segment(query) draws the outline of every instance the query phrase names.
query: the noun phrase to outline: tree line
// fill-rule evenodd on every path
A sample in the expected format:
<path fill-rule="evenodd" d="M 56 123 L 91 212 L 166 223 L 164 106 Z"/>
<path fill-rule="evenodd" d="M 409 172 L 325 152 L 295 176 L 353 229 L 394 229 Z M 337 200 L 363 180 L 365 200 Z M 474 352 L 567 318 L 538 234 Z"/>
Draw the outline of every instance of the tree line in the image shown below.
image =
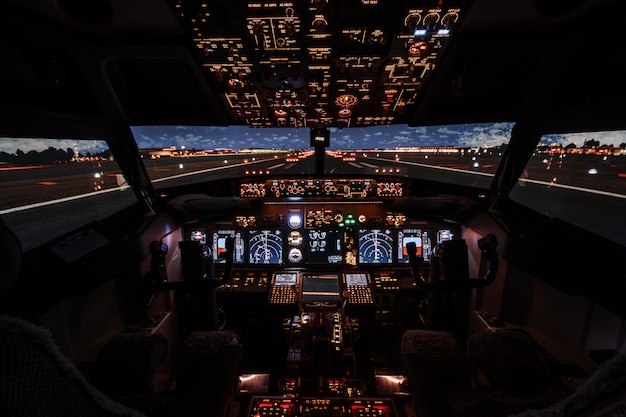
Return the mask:
<path fill-rule="evenodd" d="M 50 147 L 48 149 L 41 151 L 32 150 L 27 152 L 17 149 L 14 154 L 9 153 L 4 151 L 0 151 L 0 162 L 8 163 L 10 164 L 27 166 L 30 165 L 47 165 L 68 163 L 76 161 L 76 156 L 74 150 L 70 148 L 64 150 Z M 110 151 L 104 151 L 106 152 L 95 153 L 93 154 L 88 152 L 80 156 L 87 158 L 110 158 Z"/>

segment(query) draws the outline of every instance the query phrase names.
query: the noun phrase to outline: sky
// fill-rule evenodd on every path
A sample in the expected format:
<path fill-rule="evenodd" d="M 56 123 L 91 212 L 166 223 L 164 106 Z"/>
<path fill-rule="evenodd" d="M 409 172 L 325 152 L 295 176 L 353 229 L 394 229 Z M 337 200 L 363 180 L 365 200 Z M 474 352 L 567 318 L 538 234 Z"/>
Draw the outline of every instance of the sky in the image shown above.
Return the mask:
<path fill-rule="evenodd" d="M 493 146 L 508 142 L 511 124 L 495 124 L 491 125 L 426 127 L 412 128 L 402 125 L 398 125 L 358 128 L 330 129 L 330 149 L 373 149 L 394 148 L 400 146 Z M 251 128 L 243 126 L 237 126 L 229 128 L 219 127 L 173 126 L 151 126 L 149 127 L 134 127 L 133 131 L 140 147 L 155 147 L 168 141 L 171 146 L 201 149 L 229 148 L 233 149 L 254 148 L 310 149 L 310 132 L 308 128 L 294 129 L 268 128 Z"/>
<path fill-rule="evenodd" d="M 394 148 L 400 146 L 419 146 L 490 147 L 508 143 L 513 123 L 508 123 L 432 126 L 410 128 L 405 125 L 380 126 L 364 128 L 331 129 L 330 142 L 330 149 L 375 149 Z M 245 126 L 218 127 L 212 126 L 139 126 L 132 129 L 140 148 L 161 148 L 174 146 L 178 149 L 206 149 L 227 148 L 236 150 L 247 148 L 310 149 L 310 134 L 308 128 L 252 128 Z M 51 147 L 62 149 L 73 149 L 75 145 L 80 152 L 99 152 L 107 148 L 105 141 L 90 140 L 86 141 L 0 138 L 0 151 L 15 153 L 18 148 L 25 152 L 32 150 L 41 151 Z M 626 142 L 626 130 L 617 132 L 587 133 L 565 135 L 550 135 L 541 139 L 543 144 L 560 143 L 564 146 L 573 143 L 580 148 L 589 139 L 597 140 L 602 144 L 617 146 Z"/>

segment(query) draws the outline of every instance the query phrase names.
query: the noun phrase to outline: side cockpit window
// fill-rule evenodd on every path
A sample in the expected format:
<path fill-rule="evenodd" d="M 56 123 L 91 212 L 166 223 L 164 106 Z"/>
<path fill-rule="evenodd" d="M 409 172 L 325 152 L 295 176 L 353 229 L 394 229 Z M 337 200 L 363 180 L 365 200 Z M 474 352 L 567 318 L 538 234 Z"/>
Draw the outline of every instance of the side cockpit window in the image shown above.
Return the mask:
<path fill-rule="evenodd" d="M 547 216 L 560 219 L 598 234 L 626 246 L 626 218 L 623 214 L 626 210 L 626 131 L 605 131 L 555 135 L 544 135 L 510 195 L 511 199 Z"/>
<path fill-rule="evenodd" d="M 0 216 L 19 238 L 25 251 L 32 249 L 57 237 L 114 213 L 134 203 L 136 198 L 126 181 L 121 170 L 112 156 L 105 141 L 93 140 L 70 140 L 27 138 L 12 138 L 2 137 L 0 141 Z"/>

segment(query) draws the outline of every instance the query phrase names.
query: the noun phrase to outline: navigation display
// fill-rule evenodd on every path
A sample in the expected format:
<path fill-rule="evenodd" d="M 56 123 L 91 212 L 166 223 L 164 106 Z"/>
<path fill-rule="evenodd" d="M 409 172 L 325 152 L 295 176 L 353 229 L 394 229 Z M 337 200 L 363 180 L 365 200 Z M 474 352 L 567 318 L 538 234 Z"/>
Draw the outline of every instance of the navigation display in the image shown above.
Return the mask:
<path fill-rule="evenodd" d="M 381 264 L 392 263 L 394 259 L 394 241 L 391 229 L 360 229 L 358 233 L 358 245 L 359 251 L 358 260 L 360 264 Z"/>
<path fill-rule="evenodd" d="M 249 264 L 281 264 L 283 261 L 283 239 L 281 230 L 249 230 Z"/>
<path fill-rule="evenodd" d="M 307 259 L 308 263 L 317 264 L 323 263 L 326 264 L 336 264 L 342 262 L 342 234 L 340 230 L 334 229 L 327 229 L 323 230 L 316 229 L 305 232 L 306 242 Z"/>

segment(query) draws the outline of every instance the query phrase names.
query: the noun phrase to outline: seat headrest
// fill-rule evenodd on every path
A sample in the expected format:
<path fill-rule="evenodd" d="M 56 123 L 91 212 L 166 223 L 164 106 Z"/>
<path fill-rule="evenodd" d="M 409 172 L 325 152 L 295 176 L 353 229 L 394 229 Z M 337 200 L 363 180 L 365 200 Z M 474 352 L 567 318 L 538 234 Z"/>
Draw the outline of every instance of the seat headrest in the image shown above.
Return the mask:
<path fill-rule="evenodd" d="M 22 247 L 18 238 L 12 230 L 8 228 L 0 217 L 0 268 L 4 271 L 0 275 L 0 300 L 2 300 L 7 296 L 18 277 L 20 272 L 22 257 Z"/>

